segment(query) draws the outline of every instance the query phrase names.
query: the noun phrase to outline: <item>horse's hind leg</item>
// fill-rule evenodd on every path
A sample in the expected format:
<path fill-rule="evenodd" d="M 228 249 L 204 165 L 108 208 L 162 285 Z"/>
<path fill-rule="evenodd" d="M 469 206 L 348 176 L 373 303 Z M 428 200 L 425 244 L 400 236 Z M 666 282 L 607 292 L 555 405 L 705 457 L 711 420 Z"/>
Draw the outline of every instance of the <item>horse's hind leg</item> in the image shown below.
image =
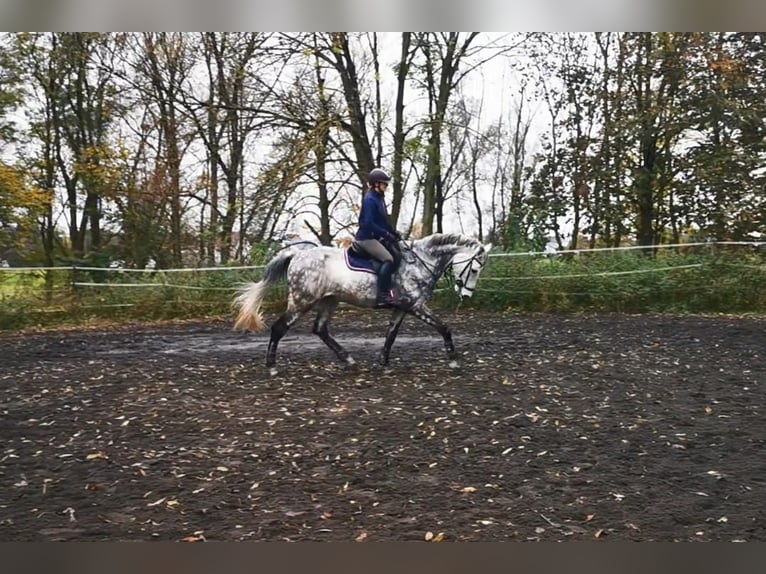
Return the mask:
<path fill-rule="evenodd" d="M 333 351 L 340 360 L 350 366 L 354 365 L 355 361 L 349 354 L 329 333 L 329 321 L 337 306 L 337 300 L 329 299 L 321 302 L 318 306 L 318 312 L 312 330 L 314 334 L 318 335 L 323 342 Z"/>
<path fill-rule="evenodd" d="M 304 313 L 310 309 L 310 305 L 298 310 L 293 303 L 288 303 L 287 311 L 280 316 L 271 326 L 271 335 L 268 347 L 266 361 L 266 365 L 270 370 L 271 375 L 277 374 L 276 363 L 276 359 L 277 349 L 279 342 L 284 336 L 292 325 L 296 323 Z"/>

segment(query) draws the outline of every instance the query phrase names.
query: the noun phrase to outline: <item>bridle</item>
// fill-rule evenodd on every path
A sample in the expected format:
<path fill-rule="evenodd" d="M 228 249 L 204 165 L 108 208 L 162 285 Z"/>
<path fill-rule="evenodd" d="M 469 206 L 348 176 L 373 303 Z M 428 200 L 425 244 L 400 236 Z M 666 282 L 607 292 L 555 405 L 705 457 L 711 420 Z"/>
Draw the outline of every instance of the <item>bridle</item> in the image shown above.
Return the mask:
<path fill-rule="evenodd" d="M 451 271 L 455 279 L 455 283 L 459 288 L 464 289 L 472 293 L 475 289 L 465 286 L 475 261 L 477 261 L 482 249 L 480 249 L 470 257 L 456 262 L 454 261 L 450 262 L 444 272 Z M 433 267 L 426 262 L 423 258 L 418 255 L 417 251 L 412 248 L 412 245 L 403 240 L 399 243 L 405 246 L 407 252 L 413 256 L 428 270 L 432 277 L 432 281 L 435 285 L 441 274 Z M 459 265 L 467 262 L 469 263 L 458 276 L 454 276 L 454 269 L 455 265 Z"/>
<path fill-rule="evenodd" d="M 454 277 L 454 267 L 463 263 L 468 263 L 463 269 L 463 271 L 457 276 L 455 276 L 455 284 L 460 289 L 464 289 L 472 294 L 476 287 L 468 287 L 466 283 L 470 274 L 473 269 L 473 263 L 478 261 L 479 254 L 483 251 L 480 249 L 469 258 L 456 262 L 451 262 L 447 269 L 452 269 Z"/>

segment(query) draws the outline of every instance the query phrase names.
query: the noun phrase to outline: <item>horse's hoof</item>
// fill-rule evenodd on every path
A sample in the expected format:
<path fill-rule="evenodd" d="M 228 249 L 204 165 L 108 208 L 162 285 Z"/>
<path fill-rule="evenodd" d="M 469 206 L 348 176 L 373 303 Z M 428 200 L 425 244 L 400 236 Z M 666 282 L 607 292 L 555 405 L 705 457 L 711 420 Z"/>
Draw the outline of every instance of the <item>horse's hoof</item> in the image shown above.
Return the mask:
<path fill-rule="evenodd" d="M 451 361 L 450 361 L 448 366 L 453 369 L 459 368 L 459 363 L 457 360 L 453 360 Z"/>

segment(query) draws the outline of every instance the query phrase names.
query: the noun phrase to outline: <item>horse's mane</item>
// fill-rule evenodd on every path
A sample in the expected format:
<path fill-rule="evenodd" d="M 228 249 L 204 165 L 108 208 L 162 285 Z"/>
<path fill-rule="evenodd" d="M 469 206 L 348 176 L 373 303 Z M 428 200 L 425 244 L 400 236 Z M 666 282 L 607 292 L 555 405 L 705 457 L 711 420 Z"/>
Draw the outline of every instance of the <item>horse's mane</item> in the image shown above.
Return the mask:
<path fill-rule="evenodd" d="M 436 233 L 417 240 L 425 247 L 435 247 L 447 245 L 465 246 L 472 247 L 480 247 L 481 243 L 475 239 L 457 234 L 451 234 Z"/>

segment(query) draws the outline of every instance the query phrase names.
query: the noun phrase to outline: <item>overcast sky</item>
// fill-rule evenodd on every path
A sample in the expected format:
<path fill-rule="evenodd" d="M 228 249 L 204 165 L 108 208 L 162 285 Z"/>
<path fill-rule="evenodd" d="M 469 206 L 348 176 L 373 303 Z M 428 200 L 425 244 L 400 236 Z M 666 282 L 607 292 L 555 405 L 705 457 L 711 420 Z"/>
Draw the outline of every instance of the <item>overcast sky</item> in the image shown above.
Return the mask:
<path fill-rule="evenodd" d="M 5 30 L 46 31 L 188 31 L 202 30 L 233 31 L 401 30 L 568 31 L 684 31 L 727 30 L 757 31 L 766 27 L 766 16 L 758 0 L 559 0 L 388 0 L 381 2 L 366 0 L 105 0 L 0 0 L 0 19 Z"/>

